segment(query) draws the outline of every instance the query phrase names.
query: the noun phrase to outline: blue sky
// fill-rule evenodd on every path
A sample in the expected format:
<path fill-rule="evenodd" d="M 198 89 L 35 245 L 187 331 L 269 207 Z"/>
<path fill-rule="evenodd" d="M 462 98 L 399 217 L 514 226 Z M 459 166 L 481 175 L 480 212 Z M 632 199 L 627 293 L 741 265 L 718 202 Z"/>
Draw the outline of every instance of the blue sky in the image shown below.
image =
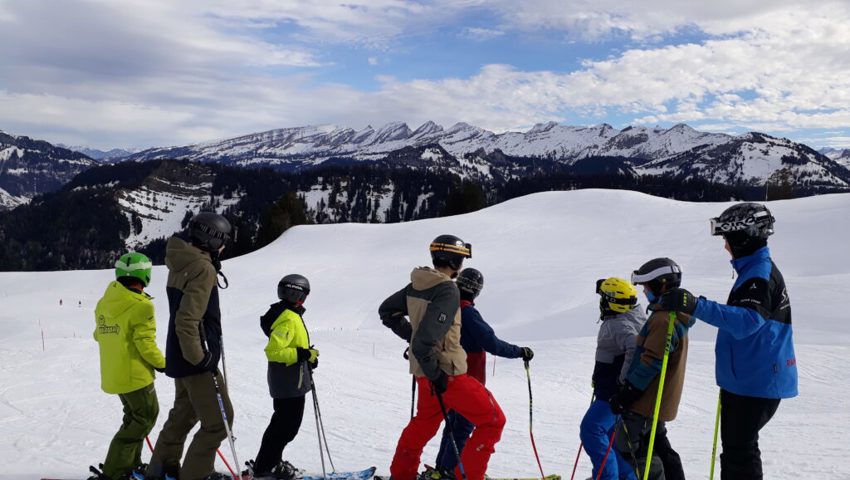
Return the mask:
<path fill-rule="evenodd" d="M 711 2 L 588 0 L 349 0 L 343 3 L 323 0 L 67 0 L 0 0 L 0 130 L 72 145 L 131 148 L 188 144 L 278 128 L 327 123 L 359 128 L 403 120 L 413 128 L 430 119 L 446 127 L 462 121 L 495 131 L 523 130 L 546 120 L 575 125 L 608 123 L 618 128 L 636 124 L 669 126 L 684 122 L 698 129 L 734 133 L 756 130 L 818 146 L 850 147 L 850 5 L 842 0 L 824 0 L 803 8 L 791 0 L 715 0 Z"/>

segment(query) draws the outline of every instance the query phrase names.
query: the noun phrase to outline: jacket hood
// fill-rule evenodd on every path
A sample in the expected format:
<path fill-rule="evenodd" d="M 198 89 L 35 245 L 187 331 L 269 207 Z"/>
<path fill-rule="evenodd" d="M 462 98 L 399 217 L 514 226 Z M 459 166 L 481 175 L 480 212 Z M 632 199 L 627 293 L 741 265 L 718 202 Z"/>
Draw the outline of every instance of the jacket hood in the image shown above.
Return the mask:
<path fill-rule="evenodd" d="M 446 281 L 453 281 L 450 277 L 430 267 L 416 267 L 411 274 L 411 282 L 414 289 L 419 290 L 426 290 Z"/>
<path fill-rule="evenodd" d="M 128 300 L 134 300 L 152 299 L 152 297 L 145 293 L 138 293 L 126 287 L 116 280 L 109 283 L 101 300 L 104 305 L 108 305 L 117 314 L 122 314 L 137 303 Z M 115 309 L 120 306 L 123 307 L 120 311 Z"/>
<path fill-rule="evenodd" d="M 178 235 L 174 235 L 168 241 L 166 247 L 166 255 L 165 262 L 169 270 L 178 271 L 182 270 L 190 264 L 199 260 L 203 260 L 212 263 L 210 254 L 196 247 Z"/>
<path fill-rule="evenodd" d="M 735 270 L 739 274 L 751 264 L 770 258 L 770 248 L 765 246 L 757 250 L 750 255 L 738 258 L 733 258 L 730 262 Z"/>

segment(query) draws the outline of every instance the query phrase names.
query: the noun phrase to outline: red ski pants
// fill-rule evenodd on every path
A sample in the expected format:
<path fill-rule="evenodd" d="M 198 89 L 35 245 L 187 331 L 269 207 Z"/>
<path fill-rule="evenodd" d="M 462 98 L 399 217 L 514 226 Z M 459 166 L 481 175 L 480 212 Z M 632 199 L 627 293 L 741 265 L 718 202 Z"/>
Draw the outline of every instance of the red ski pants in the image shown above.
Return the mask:
<path fill-rule="evenodd" d="M 500 407 L 488 390 L 477 380 L 464 374 L 449 377 L 447 390 L 442 396 L 447 411 L 454 410 L 474 424 L 476 428 L 462 453 L 461 458 L 468 480 L 483 480 L 490 457 L 494 451 L 495 444 L 500 440 L 506 419 Z M 422 451 L 429 440 L 434 437 L 443 421 L 443 416 L 438 399 L 428 378 L 417 378 L 419 393 L 416 414 L 401 434 L 390 469 L 393 480 L 413 480 L 417 477 Z M 455 471 L 457 478 L 461 478 L 459 467 Z"/>

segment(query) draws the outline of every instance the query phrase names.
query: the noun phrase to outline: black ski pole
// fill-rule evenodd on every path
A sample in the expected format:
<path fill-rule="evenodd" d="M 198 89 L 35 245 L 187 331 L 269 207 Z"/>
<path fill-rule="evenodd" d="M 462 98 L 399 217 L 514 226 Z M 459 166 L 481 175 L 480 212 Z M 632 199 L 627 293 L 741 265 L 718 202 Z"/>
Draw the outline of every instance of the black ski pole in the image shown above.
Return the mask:
<path fill-rule="evenodd" d="M 529 429 L 530 439 L 541 476 L 541 479 L 545 479 L 545 475 L 543 471 L 536 445 L 532 427 L 533 423 L 533 400 L 531 382 L 529 361 L 525 359 L 524 364 L 527 375 L 529 396 Z"/>
<path fill-rule="evenodd" d="M 415 375 L 412 375 L 411 392 L 411 399 L 410 416 L 411 420 L 413 419 L 414 415 L 415 393 L 416 395 L 416 379 Z"/>
<path fill-rule="evenodd" d="M 458 461 L 458 467 L 461 474 L 462 480 L 467 480 L 465 469 L 462 462 L 459 449 L 455 440 L 453 427 L 448 417 L 441 393 L 434 391 L 438 399 L 446 426 L 449 432 L 454 452 Z"/>
<path fill-rule="evenodd" d="M 324 452 L 322 446 L 322 442 L 320 426 L 320 422 L 319 418 L 317 405 L 318 405 L 315 392 L 315 388 L 311 389 L 314 409 L 314 415 L 316 423 L 318 444 L 319 444 L 319 449 L 323 473 L 322 478 L 325 479 L 327 478 L 324 458 Z"/>
<path fill-rule="evenodd" d="M 313 398 L 314 396 L 315 409 L 318 417 L 321 434 L 327 454 L 329 462 L 332 468 L 332 473 L 336 472 L 329 447 L 324 428 L 323 420 L 317 395 L 315 383 L 311 376 Z"/>

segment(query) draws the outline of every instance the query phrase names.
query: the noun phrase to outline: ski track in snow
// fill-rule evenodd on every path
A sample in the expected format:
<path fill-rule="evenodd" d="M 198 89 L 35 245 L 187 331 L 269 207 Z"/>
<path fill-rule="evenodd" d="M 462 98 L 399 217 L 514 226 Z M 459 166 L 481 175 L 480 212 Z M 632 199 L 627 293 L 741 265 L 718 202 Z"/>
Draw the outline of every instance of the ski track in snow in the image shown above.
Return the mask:
<path fill-rule="evenodd" d="M 481 269 L 488 278 L 478 306 L 502 339 L 533 347 L 534 432 L 544 471 L 569 476 L 579 443 L 578 428 L 591 396 L 590 382 L 597 326 L 594 281 L 601 276 L 626 274 L 654 255 L 668 255 L 683 264 L 687 289 L 723 301 L 733 280 L 720 241 L 707 235 L 707 218 L 718 214 L 727 204 L 687 204 L 627 192 L 583 191 L 534 195 L 469 215 L 395 225 L 344 225 L 297 227 L 262 251 L 224 263 L 232 286 L 221 295 L 230 390 L 236 412 L 234 427 L 240 460 L 254 458 L 272 410 L 266 382 L 265 338 L 259 330 L 258 317 L 273 300 L 276 282 L 284 273 L 300 272 L 314 284 L 305 318 L 314 344 L 322 351 L 315 381 L 334 464 L 341 471 L 375 466 L 386 475 L 397 440 L 410 415 L 410 377 L 402 355 L 405 345 L 378 322 L 376 310 L 381 300 L 404 285 L 410 266 L 427 263 L 427 242 L 438 233 L 455 232 L 474 244 L 471 266 Z M 91 338 L 94 304 L 113 275 L 111 269 L 97 272 L 0 273 L 0 431 L 1 480 L 19 480 L 46 477 L 85 478 L 88 465 L 103 461 L 109 442 L 121 420 L 120 400 L 99 390 L 98 346 Z M 760 438 L 767 479 L 850 478 L 846 429 L 850 414 L 841 407 L 850 390 L 850 369 L 844 368 L 850 353 L 850 325 L 829 303 L 846 296 L 850 270 L 846 241 L 850 232 L 850 194 L 770 203 L 778 219 L 773 253 L 788 282 L 793 307 L 801 396 L 783 402 Z M 700 322 L 693 328 L 684 393 L 677 420 L 668 424 L 670 441 L 682 457 L 688 478 L 708 478 L 717 393 L 714 381 L 713 327 Z M 528 435 L 528 392 L 521 360 L 495 359 L 488 357 L 488 385 L 509 419 L 488 470 L 490 476 L 533 476 L 537 470 Z M 308 405 L 300 434 L 284 453 L 286 459 L 311 472 L 321 472 L 313 410 Z M 167 325 L 164 266 L 155 268 L 151 293 L 157 299 L 159 343 L 164 348 Z M 161 375 L 155 381 L 162 411 L 150 437 L 155 441 L 174 399 L 173 381 Z M 621 219 L 618 239 L 604 235 L 610 204 L 629 205 L 630 213 Z M 426 447 L 422 463 L 434 463 L 440 433 Z M 654 242 L 674 234 L 685 240 L 659 251 Z M 575 478 L 590 476 L 590 460 L 583 454 Z M 511 248 L 524 245 L 521 256 Z M 230 458 L 227 441 L 221 449 Z"/>

